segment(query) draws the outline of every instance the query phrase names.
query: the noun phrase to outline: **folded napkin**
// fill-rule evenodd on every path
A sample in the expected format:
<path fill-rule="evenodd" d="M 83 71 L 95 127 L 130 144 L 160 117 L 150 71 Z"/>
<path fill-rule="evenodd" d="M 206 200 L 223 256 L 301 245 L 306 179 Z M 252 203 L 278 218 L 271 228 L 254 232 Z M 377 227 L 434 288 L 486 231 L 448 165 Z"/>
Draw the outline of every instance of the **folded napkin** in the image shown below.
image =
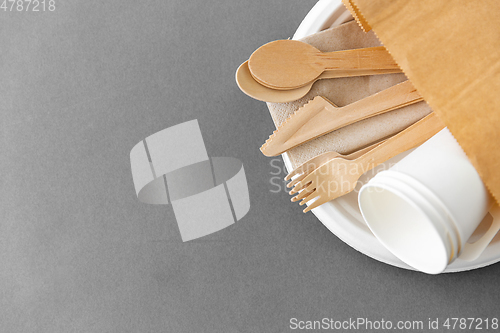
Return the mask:
<path fill-rule="evenodd" d="M 289 151 L 289 156 L 293 166 L 297 166 L 311 158 L 327 151 L 335 151 L 341 153 L 349 153 L 402 130 L 431 112 L 430 107 L 424 102 L 419 102 L 345 127 L 308 142 Z M 324 96 L 338 106 L 344 106 L 385 89 L 406 80 L 405 74 L 387 74 L 368 76 L 319 80 L 313 86 L 310 92 L 299 100 L 287 103 L 267 103 L 273 120 L 276 126 L 280 125 L 287 117 L 316 96 Z M 347 23 L 306 37 L 302 41 L 312 45 L 324 52 L 379 46 L 381 45 L 373 32 L 364 33 L 355 21 Z"/>

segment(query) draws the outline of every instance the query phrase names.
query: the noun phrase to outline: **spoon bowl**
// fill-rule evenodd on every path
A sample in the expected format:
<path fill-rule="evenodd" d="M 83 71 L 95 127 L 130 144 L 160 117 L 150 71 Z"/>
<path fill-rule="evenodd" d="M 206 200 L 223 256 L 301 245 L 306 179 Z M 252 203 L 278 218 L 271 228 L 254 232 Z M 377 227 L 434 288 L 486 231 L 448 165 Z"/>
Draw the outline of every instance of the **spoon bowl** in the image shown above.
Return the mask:
<path fill-rule="evenodd" d="M 306 43 L 294 40 L 278 40 L 266 44 L 257 49 L 250 57 L 249 62 L 249 68 L 255 80 L 264 85 L 276 89 L 292 89 L 299 88 L 315 80 L 325 69 L 322 62 L 314 56 L 322 53 L 318 49 L 311 45 Z"/>
<path fill-rule="evenodd" d="M 316 80 L 324 71 L 342 72 L 343 76 L 352 76 L 370 69 L 374 75 L 377 71 L 392 70 L 400 70 L 393 58 L 383 46 L 339 51 L 323 53 L 315 47 L 304 42 L 293 40 L 278 40 L 266 44 L 258 48 L 250 57 L 248 65 L 251 74 L 256 81 L 269 88 L 280 90 L 296 89 L 308 85 Z"/>
<path fill-rule="evenodd" d="M 312 87 L 314 81 L 307 85 L 300 88 L 289 90 L 277 90 L 270 88 L 264 86 L 255 80 L 250 71 L 248 65 L 248 60 L 241 65 L 239 67 L 236 73 L 236 82 L 241 91 L 254 99 L 266 102 L 279 103 L 291 102 L 299 99 L 306 95 Z M 322 75 L 316 79 L 326 78 Z"/>

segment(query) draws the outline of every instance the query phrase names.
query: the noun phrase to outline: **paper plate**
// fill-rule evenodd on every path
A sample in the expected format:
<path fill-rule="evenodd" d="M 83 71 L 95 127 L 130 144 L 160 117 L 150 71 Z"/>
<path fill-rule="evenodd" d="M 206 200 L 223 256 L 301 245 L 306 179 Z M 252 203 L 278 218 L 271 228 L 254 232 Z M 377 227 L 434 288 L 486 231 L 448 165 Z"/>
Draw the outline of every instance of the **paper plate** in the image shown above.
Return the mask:
<path fill-rule="evenodd" d="M 312 210 L 313 214 L 334 234 L 346 243 L 358 251 L 383 263 L 407 269 L 414 270 L 401 261 L 385 248 L 373 235 L 365 223 L 358 208 L 357 197 L 360 185 L 354 191 L 347 195 L 324 204 Z M 339 25 L 352 18 L 339 0 L 320 0 L 311 10 L 304 19 L 292 39 L 299 39 L 332 26 Z M 459 272 L 483 267 L 500 261 L 500 232 L 476 261 L 469 262 L 458 259 L 448 266 L 445 272 Z M 379 171 L 387 169 L 389 164 L 399 161 L 410 152 L 405 153 L 397 156 L 364 175 L 360 179 L 360 183 L 364 184 Z M 286 167 L 289 172 L 292 170 L 291 163 L 286 153 L 282 155 Z"/>

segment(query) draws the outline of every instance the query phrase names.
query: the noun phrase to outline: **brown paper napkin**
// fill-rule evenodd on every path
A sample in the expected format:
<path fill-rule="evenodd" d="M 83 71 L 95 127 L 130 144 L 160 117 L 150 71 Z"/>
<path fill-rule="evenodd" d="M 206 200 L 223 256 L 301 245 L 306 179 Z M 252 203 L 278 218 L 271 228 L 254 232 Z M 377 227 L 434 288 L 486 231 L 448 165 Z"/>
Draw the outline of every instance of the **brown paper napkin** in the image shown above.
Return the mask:
<path fill-rule="evenodd" d="M 500 199 L 500 23 L 500 0 L 460 1 L 438 0 L 350 0 L 375 32 L 419 92 L 448 127 L 463 149 L 498 203 Z"/>
<path fill-rule="evenodd" d="M 431 112 L 429 107 L 425 102 L 421 102 L 350 125 L 308 142 L 289 151 L 289 156 L 293 166 L 295 167 L 315 156 L 328 151 L 335 151 L 341 153 L 349 153 L 402 130 Z M 314 97 L 319 95 L 327 98 L 338 106 L 344 106 L 380 91 L 401 82 L 407 78 L 402 74 L 388 74 L 371 76 L 321 80 L 315 83 L 308 94 L 299 100 L 288 103 L 267 103 L 274 122 L 277 127 L 291 114 Z M 323 31 L 307 37 L 301 40 L 314 46 L 324 52 L 358 48 L 379 46 L 380 43 L 372 32 L 364 33 L 356 22 L 352 21 L 338 27 Z"/>

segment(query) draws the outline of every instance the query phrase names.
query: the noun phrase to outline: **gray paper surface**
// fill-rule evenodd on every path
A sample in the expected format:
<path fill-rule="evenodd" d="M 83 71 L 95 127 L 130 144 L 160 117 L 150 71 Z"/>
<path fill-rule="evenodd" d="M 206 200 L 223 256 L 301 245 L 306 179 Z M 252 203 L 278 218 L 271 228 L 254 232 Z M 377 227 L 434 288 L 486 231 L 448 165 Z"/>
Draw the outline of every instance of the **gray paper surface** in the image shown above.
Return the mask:
<path fill-rule="evenodd" d="M 430 276 L 389 266 L 357 252 L 328 231 L 312 214 L 302 214 L 302 208 L 290 202 L 290 196 L 283 190 L 283 161 L 264 157 L 258 149 L 275 128 L 264 103 L 253 100 L 240 92 L 233 79 L 236 69 L 259 46 L 272 40 L 290 37 L 316 0 L 241 1 L 237 0 L 205 1 L 105 1 L 57 0 L 55 12 L 0 12 L 0 109 L 2 113 L 0 240 L 0 332 L 289 332 L 291 319 L 308 320 L 363 318 L 374 320 L 421 320 L 427 325 L 429 318 L 466 317 L 498 318 L 500 264 L 469 272 Z M 171 206 L 144 204 L 137 199 L 130 170 L 130 151 L 139 141 L 162 129 L 197 118 L 209 156 L 237 157 L 244 165 L 250 193 L 251 210 L 240 221 L 218 232 L 183 244 Z"/>

